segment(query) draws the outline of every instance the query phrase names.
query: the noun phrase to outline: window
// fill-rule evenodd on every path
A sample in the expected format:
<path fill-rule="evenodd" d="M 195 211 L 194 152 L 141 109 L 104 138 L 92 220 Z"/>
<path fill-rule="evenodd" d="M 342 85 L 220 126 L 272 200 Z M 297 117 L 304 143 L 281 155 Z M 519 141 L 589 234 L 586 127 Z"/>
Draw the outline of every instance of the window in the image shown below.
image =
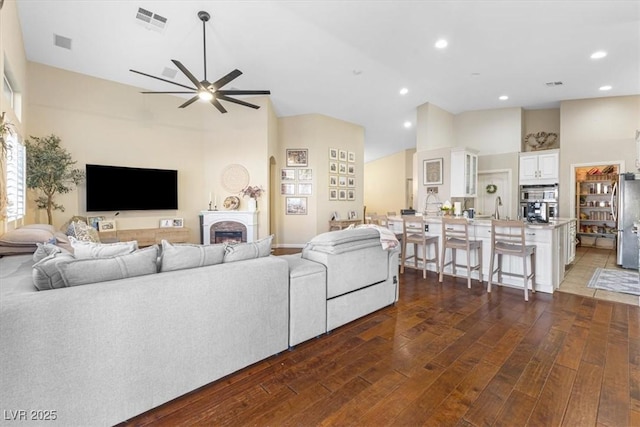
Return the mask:
<path fill-rule="evenodd" d="M 20 219 L 25 216 L 26 208 L 26 151 L 24 145 L 19 142 L 17 135 L 7 135 L 7 162 L 6 166 L 7 202 L 7 220 L 12 221 Z"/>
<path fill-rule="evenodd" d="M 9 106 L 12 110 L 14 107 L 14 92 L 6 74 L 3 77 L 3 95 L 7 100 L 9 104 Z"/>

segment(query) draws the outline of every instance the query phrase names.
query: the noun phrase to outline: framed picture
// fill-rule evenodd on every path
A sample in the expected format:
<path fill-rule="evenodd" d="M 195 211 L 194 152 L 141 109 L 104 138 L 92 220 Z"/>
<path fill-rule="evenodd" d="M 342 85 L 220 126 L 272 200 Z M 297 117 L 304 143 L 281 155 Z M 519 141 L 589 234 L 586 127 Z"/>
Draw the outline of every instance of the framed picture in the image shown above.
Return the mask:
<path fill-rule="evenodd" d="M 331 214 L 331 218 L 332 222 L 334 220 L 339 220 L 340 218 L 339 213 L 337 211 L 333 211 Z"/>
<path fill-rule="evenodd" d="M 348 164 L 347 167 L 347 173 L 350 175 L 355 175 L 355 165 L 351 164 Z"/>
<path fill-rule="evenodd" d="M 348 151 L 348 162 L 353 163 L 355 162 L 355 152 Z"/>
<path fill-rule="evenodd" d="M 357 219 L 357 215 L 356 211 L 352 210 L 348 212 L 348 220 Z"/>
<path fill-rule="evenodd" d="M 308 167 L 308 149 L 286 149 L 286 167 Z"/>
<path fill-rule="evenodd" d="M 281 180 L 284 181 L 294 181 L 296 177 L 295 170 L 296 169 L 281 169 Z"/>
<path fill-rule="evenodd" d="M 339 155 L 338 160 L 347 162 L 347 151 L 343 150 L 339 150 Z"/>
<path fill-rule="evenodd" d="M 98 224 L 100 221 L 104 221 L 106 218 L 103 216 L 90 216 L 92 217 L 87 217 L 88 224 L 97 230 L 99 229 Z"/>
<path fill-rule="evenodd" d="M 354 188 L 355 186 L 355 178 L 353 177 L 347 177 L 347 187 Z"/>
<path fill-rule="evenodd" d="M 346 187 L 347 185 L 347 178 L 348 177 L 340 175 L 342 176 L 338 176 L 338 186 L 341 187 Z"/>
<path fill-rule="evenodd" d="M 102 220 L 98 222 L 98 230 L 101 232 L 111 232 L 116 231 L 116 224 L 115 220 Z"/>
<path fill-rule="evenodd" d="M 173 227 L 182 227 L 184 226 L 184 222 L 183 218 L 174 218 L 172 221 Z"/>
<path fill-rule="evenodd" d="M 347 200 L 352 201 L 353 201 L 356 199 L 355 194 L 355 189 L 351 189 L 347 190 Z"/>
<path fill-rule="evenodd" d="M 313 176 L 312 169 L 299 169 L 298 172 L 298 180 L 301 181 L 311 181 Z"/>
<path fill-rule="evenodd" d="M 295 184 L 293 183 L 282 183 L 281 186 L 281 194 L 284 195 L 294 195 L 295 193 Z"/>
<path fill-rule="evenodd" d="M 347 190 L 345 189 L 339 189 L 338 192 L 338 200 L 347 200 Z"/>
<path fill-rule="evenodd" d="M 343 174 L 347 174 L 347 164 L 345 163 L 339 163 L 338 172 L 338 173 Z"/>
<path fill-rule="evenodd" d="M 298 186 L 298 194 L 301 195 L 311 195 L 312 193 L 312 184 L 310 183 L 299 183 Z"/>
<path fill-rule="evenodd" d="M 329 191 L 329 200 L 338 200 L 338 189 L 334 188 L 330 188 Z"/>
<path fill-rule="evenodd" d="M 443 158 L 438 158 L 436 159 L 432 159 L 424 160 L 423 165 L 423 185 L 434 185 L 443 184 Z"/>
<path fill-rule="evenodd" d="M 329 160 L 337 160 L 338 158 L 338 150 L 334 148 L 329 148 Z"/>
<path fill-rule="evenodd" d="M 160 228 L 168 228 L 173 227 L 173 219 L 161 219 L 159 224 Z"/>
<path fill-rule="evenodd" d="M 338 177 L 335 175 L 329 175 L 329 186 L 332 187 L 337 187 L 338 185 Z"/>
<path fill-rule="evenodd" d="M 338 163 L 336 162 L 329 162 L 329 173 L 338 173 Z"/>
<path fill-rule="evenodd" d="M 286 197 L 286 215 L 307 215 L 307 197 Z"/>

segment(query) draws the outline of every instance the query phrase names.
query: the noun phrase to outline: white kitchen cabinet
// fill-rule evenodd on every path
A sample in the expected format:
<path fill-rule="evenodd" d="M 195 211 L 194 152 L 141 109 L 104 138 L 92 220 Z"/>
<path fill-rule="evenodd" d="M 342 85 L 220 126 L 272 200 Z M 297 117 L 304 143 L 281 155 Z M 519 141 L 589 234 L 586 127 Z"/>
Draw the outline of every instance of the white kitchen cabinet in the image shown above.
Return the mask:
<path fill-rule="evenodd" d="M 455 148 L 451 150 L 450 185 L 451 197 L 477 197 L 477 175 L 478 161 L 477 154 L 465 148 Z"/>
<path fill-rule="evenodd" d="M 520 158 L 519 167 L 520 171 L 519 175 L 520 185 L 543 184 L 553 184 L 559 182 L 559 150 L 547 150 L 542 153 L 521 153 Z"/>

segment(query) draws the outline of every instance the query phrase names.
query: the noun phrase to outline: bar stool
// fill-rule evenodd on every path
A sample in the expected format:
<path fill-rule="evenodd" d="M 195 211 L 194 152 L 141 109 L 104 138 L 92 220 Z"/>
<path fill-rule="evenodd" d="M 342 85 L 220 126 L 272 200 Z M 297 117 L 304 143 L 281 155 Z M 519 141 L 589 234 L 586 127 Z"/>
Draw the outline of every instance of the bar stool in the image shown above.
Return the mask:
<path fill-rule="evenodd" d="M 497 283 L 502 283 L 502 275 L 522 277 L 524 282 L 524 293 L 525 301 L 528 301 L 528 282 L 531 281 L 531 290 L 535 293 L 536 246 L 537 245 L 527 245 L 525 241 L 525 225 L 522 221 L 510 220 L 492 220 L 491 231 L 491 246 L 492 250 L 490 264 L 490 268 L 487 292 L 491 292 L 493 275 L 498 272 L 498 279 Z M 523 261 L 523 274 L 502 272 L 502 261 L 503 255 L 508 255 L 521 257 Z M 527 257 L 531 255 L 531 273 L 527 274 Z M 494 259 L 496 254 L 498 257 L 498 266 L 494 271 Z"/>
<path fill-rule="evenodd" d="M 370 224 L 374 224 L 383 227 L 388 228 L 388 217 L 385 215 L 380 215 L 374 214 L 370 216 Z"/>
<path fill-rule="evenodd" d="M 405 263 L 412 258 L 414 259 L 414 267 L 408 267 L 418 269 L 418 260 L 422 261 L 423 278 L 426 279 L 426 269 L 427 263 L 434 263 L 437 274 L 439 270 L 438 247 L 438 236 L 429 236 L 425 234 L 425 222 L 423 217 L 419 216 L 404 216 L 403 221 L 402 248 L 401 259 L 401 273 L 404 274 Z M 434 244 L 434 258 L 427 258 L 428 246 Z M 414 252 L 413 256 L 407 257 L 407 244 L 413 244 Z M 422 255 L 420 256 L 418 250 L 419 246 L 422 250 Z"/>
<path fill-rule="evenodd" d="M 482 240 L 470 240 L 468 232 L 468 221 L 464 218 L 442 218 L 442 250 L 439 281 L 443 281 L 444 268 L 448 265 L 452 265 L 452 273 L 453 277 L 457 277 L 456 272 L 456 267 L 466 267 L 467 275 L 468 288 L 471 288 L 471 272 L 478 269 L 478 279 L 481 284 L 483 279 L 482 268 Z M 458 249 L 466 251 L 466 255 L 467 261 L 466 265 L 456 263 L 456 253 Z M 478 264 L 474 266 L 471 265 L 471 250 L 476 250 L 477 254 Z M 451 261 L 445 264 L 446 249 L 451 249 Z"/>

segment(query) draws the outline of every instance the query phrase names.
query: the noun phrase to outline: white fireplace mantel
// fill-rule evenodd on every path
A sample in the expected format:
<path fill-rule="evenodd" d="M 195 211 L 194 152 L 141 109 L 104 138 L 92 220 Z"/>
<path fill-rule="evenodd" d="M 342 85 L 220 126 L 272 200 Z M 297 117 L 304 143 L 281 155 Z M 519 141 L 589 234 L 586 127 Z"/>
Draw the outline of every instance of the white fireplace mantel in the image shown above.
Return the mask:
<path fill-rule="evenodd" d="M 201 239 L 203 244 L 211 244 L 210 233 L 211 228 L 215 223 L 226 221 L 242 223 L 247 229 L 247 242 L 257 241 L 258 223 L 258 213 L 255 211 L 241 211 L 237 210 L 215 211 L 208 211 L 200 211 L 201 227 Z"/>

